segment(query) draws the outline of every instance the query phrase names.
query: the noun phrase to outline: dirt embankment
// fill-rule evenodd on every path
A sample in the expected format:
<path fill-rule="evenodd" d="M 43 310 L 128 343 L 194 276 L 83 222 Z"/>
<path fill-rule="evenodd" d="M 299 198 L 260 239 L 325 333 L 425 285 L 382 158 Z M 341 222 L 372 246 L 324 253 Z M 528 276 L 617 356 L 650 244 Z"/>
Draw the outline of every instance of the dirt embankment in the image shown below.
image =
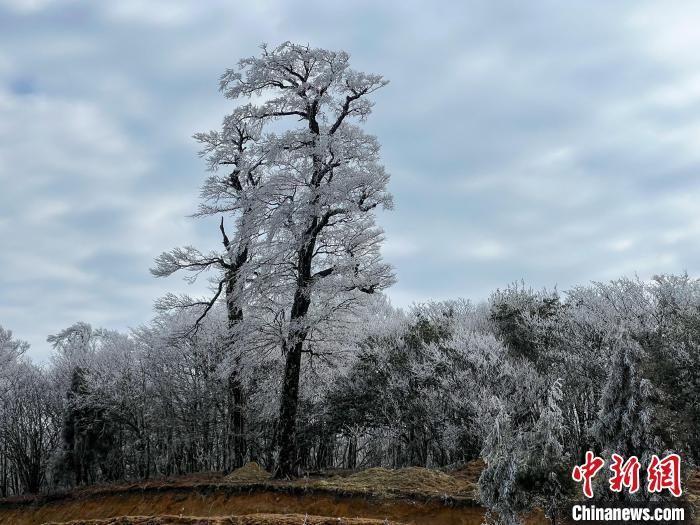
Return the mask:
<path fill-rule="evenodd" d="M 401 525 L 481 525 L 485 511 L 477 504 L 476 481 L 482 465 L 474 463 L 456 472 L 447 473 L 417 468 L 391 470 L 378 468 L 354 473 L 339 473 L 329 476 L 291 481 L 275 481 L 258 465 L 248 465 L 227 476 L 208 474 L 143 483 L 96 486 L 73 492 L 31 499 L 0 500 L 0 525 L 35 525 L 63 523 L 74 525 Z M 683 486 L 691 502 L 700 508 L 700 473 L 696 472 Z M 540 511 L 526 518 L 527 525 L 544 525 L 548 523 Z"/>
<path fill-rule="evenodd" d="M 390 522 L 386 520 L 362 519 L 343 519 L 305 515 L 255 514 L 251 515 L 209 518 L 202 518 L 171 516 L 148 517 L 138 516 L 113 518 L 102 520 L 81 520 L 73 521 L 69 524 L 61 523 L 50 523 L 45 525 L 386 525 Z M 392 522 L 392 525 L 403 525 L 396 522 Z"/>
<path fill-rule="evenodd" d="M 473 479 L 463 473 L 452 475 L 426 469 L 415 468 L 392 470 L 378 468 L 360 472 L 291 481 L 275 481 L 258 465 L 250 464 L 225 477 L 210 475 L 144 483 L 91 487 L 79 491 L 31 500 L 0 501 L 0 524 L 29 525 L 70 522 L 74 525 L 127 525 L 214 524 L 279 525 L 283 524 L 318 525 L 327 523 L 354 525 L 390 524 L 479 525 L 483 519 L 483 510 L 476 504 Z"/>
<path fill-rule="evenodd" d="M 13 508 L 0 508 L 0 523 L 4 525 L 38 525 L 50 522 L 66 522 L 79 519 L 102 519 L 117 516 L 189 516 L 210 517 L 266 513 L 306 515 L 333 517 L 339 525 L 337 518 L 373 518 L 381 523 L 386 519 L 391 523 L 401 523 L 445 525 L 479 525 L 483 518 L 483 511 L 480 507 L 448 506 L 437 501 L 429 502 L 400 499 L 383 499 L 368 497 L 335 495 L 312 492 L 305 494 L 291 494 L 255 490 L 234 492 L 173 489 L 164 487 L 160 490 L 140 493 L 132 492 L 82 496 L 34 505 L 20 505 Z M 219 523 L 249 523 L 244 521 L 219 521 Z M 195 523 L 217 523 L 204 520 Z M 154 521 L 153 525 L 172 522 L 160 522 Z M 131 522 L 114 522 L 126 525 Z M 295 523 L 304 524 L 303 519 Z"/>

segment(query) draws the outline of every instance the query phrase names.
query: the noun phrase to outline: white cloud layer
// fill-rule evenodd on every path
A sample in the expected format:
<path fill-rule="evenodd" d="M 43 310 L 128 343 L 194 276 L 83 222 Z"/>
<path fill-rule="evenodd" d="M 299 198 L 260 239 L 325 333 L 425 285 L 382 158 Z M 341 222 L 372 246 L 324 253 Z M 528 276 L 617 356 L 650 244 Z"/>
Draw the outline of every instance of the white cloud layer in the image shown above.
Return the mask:
<path fill-rule="evenodd" d="M 395 304 L 460 295 L 481 300 L 492 290 L 522 278 L 530 285 L 565 288 L 579 283 L 638 273 L 643 279 L 660 272 L 700 273 L 700 59 L 698 54 L 700 10 L 693 2 L 623 2 L 592 10 L 588 2 L 444 2 L 429 6 L 422 2 L 307 2 L 303 7 L 279 0 L 248 3 L 33 1 L 0 2 L 0 268 L 0 323 L 32 343 L 35 358 L 49 355 L 45 337 L 78 320 L 121 329 L 149 320 L 153 300 L 165 291 L 187 289 L 179 280 L 156 281 L 147 273 L 153 257 L 174 245 L 197 244 L 207 249 L 219 242 L 215 224 L 185 218 L 194 210 L 204 168 L 190 135 L 217 126 L 230 105 L 216 92 L 218 74 L 244 56 L 255 54 L 261 41 L 276 44 L 287 39 L 350 52 L 356 68 L 384 74 L 392 83 L 377 95 L 377 106 L 367 126 L 380 137 L 397 209 L 380 217 L 387 230 L 386 257 L 396 266 L 399 282 L 390 293 Z"/>

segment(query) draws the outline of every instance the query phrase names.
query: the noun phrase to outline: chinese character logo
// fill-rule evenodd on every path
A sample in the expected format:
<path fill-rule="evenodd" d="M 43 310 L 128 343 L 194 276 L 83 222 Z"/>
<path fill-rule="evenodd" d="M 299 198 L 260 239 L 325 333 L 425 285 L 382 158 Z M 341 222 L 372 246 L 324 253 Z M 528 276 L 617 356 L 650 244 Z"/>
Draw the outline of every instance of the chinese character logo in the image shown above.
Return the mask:
<path fill-rule="evenodd" d="M 657 455 L 653 455 L 651 461 L 647 470 L 648 474 L 648 485 L 647 489 L 649 493 L 659 492 L 667 488 L 676 498 L 682 494 L 680 479 L 680 457 L 676 454 L 671 454 L 660 460 Z"/>
<path fill-rule="evenodd" d="M 610 490 L 614 492 L 621 492 L 623 487 L 627 487 L 630 494 L 636 493 L 639 489 L 639 476 L 640 464 L 636 456 L 632 456 L 625 462 L 623 457 L 617 454 L 612 454 L 613 463 L 610 467 L 614 475 L 609 479 Z"/>
<path fill-rule="evenodd" d="M 575 466 L 572 475 L 573 480 L 577 482 L 583 481 L 584 485 L 583 489 L 584 495 L 588 498 L 593 498 L 592 483 L 592 479 L 604 465 L 604 459 L 594 456 L 593 452 L 587 450 L 586 455 L 586 462 L 580 466 Z"/>
<path fill-rule="evenodd" d="M 675 497 L 680 497 L 682 493 L 680 478 L 680 457 L 676 454 L 671 454 L 661 459 L 657 455 L 653 455 L 647 469 L 647 492 L 652 493 L 659 493 L 666 489 Z M 609 479 L 609 487 L 612 492 L 621 492 L 625 487 L 631 495 L 635 493 L 640 489 L 640 462 L 636 456 L 631 456 L 626 460 L 620 455 L 613 453 L 610 468 L 612 475 Z M 572 472 L 572 477 L 575 482 L 583 482 L 583 493 L 588 498 L 593 498 L 592 480 L 605 464 L 603 459 L 594 455 L 592 451 L 587 451 L 584 465 L 576 465 Z"/>

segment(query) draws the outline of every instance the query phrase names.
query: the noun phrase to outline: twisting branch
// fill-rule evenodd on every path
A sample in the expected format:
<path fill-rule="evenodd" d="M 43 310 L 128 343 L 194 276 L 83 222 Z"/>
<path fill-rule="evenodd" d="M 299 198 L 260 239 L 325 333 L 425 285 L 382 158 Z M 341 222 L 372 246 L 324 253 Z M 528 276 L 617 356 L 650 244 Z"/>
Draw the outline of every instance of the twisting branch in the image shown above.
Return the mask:
<path fill-rule="evenodd" d="M 329 130 L 329 134 L 332 135 L 336 132 L 341 125 L 345 118 L 349 115 L 351 111 L 350 107 L 353 101 L 358 99 L 367 92 L 363 89 L 361 92 L 346 96 L 346 98 L 339 115 L 335 122 Z"/>
<path fill-rule="evenodd" d="M 223 258 L 213 253 L 206 256 L 191 246 L 181 248 L 175 248 L 169 252 L 165 252 L 158 256 L 155 261 L 156 265 L 150 271 L 155 277 L 163 277 L 168 276 L 180 270 L 187 270 L 198 273 L 211 267 L 230 268 L 230 264 L 226 262 Z"/>
<path fill-rule="evenodd" d="M 204 310 L 202 313 L 197 319 L 194 324 L 192 333 L 196 333 L 199 328 L 201 322 L 206 316 L 214 305 L 220 296 L 222 292 L 225 279 L 219 281 L 217 290 L 215 294 L 208 302 L 204 303 L 206 305 Z"/>
<path fill-rule="evenodd" d="M 229 249 L 230 245 L 230 242 L 224 228 L 224 219 L 222 215 L 221 219 L 220 228 L 223 238 L 223 244 L 226 249 Z"/>

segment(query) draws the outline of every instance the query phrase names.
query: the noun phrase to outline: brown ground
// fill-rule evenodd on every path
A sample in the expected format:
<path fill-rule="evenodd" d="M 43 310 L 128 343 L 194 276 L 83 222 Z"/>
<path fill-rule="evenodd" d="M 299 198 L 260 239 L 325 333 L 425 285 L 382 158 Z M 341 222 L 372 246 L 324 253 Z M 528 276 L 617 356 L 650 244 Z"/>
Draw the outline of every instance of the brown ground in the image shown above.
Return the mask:
<path fill-rule="evenodd" d="M 700 470 L 697 470 L 685 483 L 683 489 L 686 493 L 688 497 L 689 502 L 696 508 L 699 515 L 700 515 Z"/>
<path fill-rule="evenodd" d="M 483 518 L 483 510 L 478 507 L 451 507 L 438 502 L 418 502 L 414 500 L 340 496 L 320 493 L 288 494 L 263 491 L 244 491 L 236 493 L 228 493 L 221 491 L 203 492 L 196 489 L 182 490 L 164 488 L 160 491 L 119 493 L 96 495 L 84 495 L 52 502 L 45 502 L 36 506 L 20 505 L 13 508 L 0 507 L 0 525 L 37 525 L 53 522 L 69 522 L 78 518 L 82 519 L 71 525 L 77 525 L 91 519 L 102 519 L 118 516 L 194 516 L 211 517 L 267 513 L 332 517 L 338 524 L 337 518 L 368 518 L 381 522 L 387 518 L 391 524 L 402 523 L 421 525 L 479 525 Z M 279 524 L 289 523 L 289 518 L 283 517 Z M 130 521 L 124 521 L 122 525 L 130 525 Z"/>
<path fill-rule="evenodd" d="M 307 525 L 327 523 L 344 524 L 384 524 L 385 518 L 390 524 L 479 525 L 483 520 L 483 511 L 473 499 L 475 484 L 460 472 L 457 476 L 421 468 L 412 468 L 392 470 L 379 468 L 358 472 L 290 481 L 274 481 L 258 464 L 249 464 L 224 477 L 216 474 L 199 475 L 140 483 L 94 486 L 70 493 L 35 500 L 17 499 L 0 502 L 0 524 L 24 525 L 69 522 L 73 525 L 118 525 L 215 524 L 224 523 L 258 525 L 303 524 L 307 512 Z"/>
<path fill-rule="evenodd" d="M 423 525 L 481 525 L 485 513 L 476 503 L 476 483 L 483 464 L 476 461 L 455 472 L 448 473 L 418 468 L 392 470 L 377 468 L 355 473 L 339 472 L 331 476 L 291 481 L 277 481 L 269 479 L 269 474 L 256 464 L 249 464 L 225 477 L 220 474 L 205 474 L 141 483 L 93 486 L 76 492 L 37 499 L 22 498 L 0 501 L 0 525 L 34 525 L 63 523 L 73 525 L 304 525 L 341 524 L 352 525 Z M 700 472 L 696 472 L 683 486 L 691 502 L 700 507 Z M 541 525 L 546 522 L 540 512 L 526 519 L 528 525 Z"/>
<path fill-rule="evenodd" d="M 71 525 L 388 525 L 389 521 L 368 519 L 341 519 L 297 514 L 292 515 L 266 514 L 251 514 L 253 515 L 206 518 L 170 516 L 148 517 L 136 516 L 113 518 L 102 520 L 80 520 L 69 523 Z M 48 525 L 66 525 L 57 523 L 49 523 Z M 391 525 L 402 525 L 397 522 L 391 522 Z"/>

